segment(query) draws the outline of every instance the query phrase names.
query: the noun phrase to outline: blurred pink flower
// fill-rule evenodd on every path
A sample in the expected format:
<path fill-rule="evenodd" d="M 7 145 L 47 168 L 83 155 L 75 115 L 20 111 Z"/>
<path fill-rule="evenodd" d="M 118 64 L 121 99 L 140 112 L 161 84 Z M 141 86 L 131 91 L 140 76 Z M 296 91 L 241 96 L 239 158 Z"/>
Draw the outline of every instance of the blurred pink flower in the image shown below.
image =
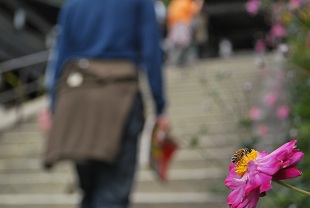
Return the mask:
<path fill-rule="evenodd" d="M 290 114 L 290 110 L 289 106 L 285 105 L 280 106 L 277 110 L 277 116 L 278 118 L 283 120 L 284 119 L 288 118 L 289 114 Z"/>
<path fill-rule="evenodd" d="M 265 105 L 269 106 L 270 107 L 274 106 L 276 103 L 278 99 L 278 97 L 276 93 L 272 92 L 270 93 L 269 93 L 265 96 L 264 101 Z"/>
<path fill-rule="evenodd" d="M 286 29 L 280 24 L 277 24 L 273 25 L 271 29 L 271 33 L 274 37 L 278 38 L 282 38 L 286 36 Z"/>
<path fill-rule="evenodd" d="M 251 108 L 249 112 L 249 116 L 251 120 L 255 121 L 260 119 L 261 117 L 261 109 L 258 107 L 255 106 Z"/>
<path fill-rule="evenodd" d="M 253 149 L 252 149 L 250 153 L 244 155 L 235 163 L 231 163 L 229 167 L 229 173 L 224 182 L 225 186 L 233 191 L 227 196 L 227 203 L 230 208 L 242 208 L 246 207 L 253 208 L 257 205 L 259 198 L 265 194 L 265 192 L 271 189 L 271 180 L 282 180 L 297 177 L 301 175 L 301 171 L 295 166 L 302 159 L 304 154 L 296 148 L 296 140 L 293 140 L 283 145 L 271 153 L 263 152 L 261 153 Z"/>
<path fill-rule="evenodd" d="M 260 39 L 256 41 L 255 46 L 255 51 L 259 53 L 263 53 L 265 51 L 266 47 L 266 46 L 265 42 L 261 39 Z"/>
<path fill-rule="evenodd" d="M 246 10 L 251 16 L 255 16 L 258 13 L 260 5 L 260 0 L 249 0 L 246 4 Z"/>
<path fill-rule="evenodd" d="M 269 129 L 267 125 L 263 124 L 261 124 L 258 128 L 258 135 L 261 137 L 265 137 L 268 133 Z"/>
<path fill-rule="evenodd" d="M 302 0 L 290 0 L 289 4 L 292 8 L 296 9 L 300 7 L 302 3 Z"/>

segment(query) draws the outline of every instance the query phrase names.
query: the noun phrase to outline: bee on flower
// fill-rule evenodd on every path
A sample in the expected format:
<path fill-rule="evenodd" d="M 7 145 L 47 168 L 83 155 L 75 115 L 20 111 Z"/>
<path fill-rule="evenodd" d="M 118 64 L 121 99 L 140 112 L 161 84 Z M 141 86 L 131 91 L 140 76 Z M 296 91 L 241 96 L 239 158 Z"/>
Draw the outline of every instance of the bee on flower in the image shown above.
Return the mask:
<path fill-rule="evenodd" d="M 258 201 L 261 196 L 265 196 L 266 192 L 272 188 L 271 181 L 276 181 L 298 177 L 303 173 L 296 167 L 296 163 L 300 162 L 303 157 L 304 153 L 297 149 L 296 148 L 296 144 L 297 140 L 293 140 L 283 145 L 269 154 L 266 151 L 262 152 L 252 149 L 251 151 L 244 149 L 238 150 L 232 158 L 232 162 L 229 167 L 229 174 L 224 182 L 227 188 L 233 191 L 228 195 L 227 202 L 230 208 L 242 208 L 247 207 L 252 208 L 256 207 Z"/>
<path fill-rule="evenodd" d="M 233 156 L 232 155 L 231 162 L 234 163 L 235 163 L 239 162 L 242 158 L 248 156 L 246 155 L 250 153 L 250 152 L 248 148 L 244 148 L 237 150 Z"/>

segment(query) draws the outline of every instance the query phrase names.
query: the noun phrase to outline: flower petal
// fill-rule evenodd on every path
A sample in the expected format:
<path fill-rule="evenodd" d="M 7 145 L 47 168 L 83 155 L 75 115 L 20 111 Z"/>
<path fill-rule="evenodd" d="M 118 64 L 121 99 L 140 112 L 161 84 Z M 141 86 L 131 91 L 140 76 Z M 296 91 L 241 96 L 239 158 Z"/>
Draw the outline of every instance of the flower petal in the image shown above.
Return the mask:
<path fill-rule="evenodd" d="M 236 208 L 244 208 L 248 206 L 248 208 L 255 208 L 258 202 L 260 195 L 259 190 L 257 189 L 253 190 L 249 195 L 245 195 L 244 199 L 242 201 Z"/>
<path fill-rule="evenodd" d="M 272 177 L 273 180 L 281 180 L 293 178 L 297 177 L 302 175 L 302 172 L 295 166 L 290 166 L 290 167 L 282 169 L 281 169 L 274 175 Z"/>
<path fill-rule="evenodd" d="M 260 197 L 260 193 L 258 189 L 257 189 L 253 191 L 252 191 L 250 195 L 247 197 L 251 200 L 249 202 L 248 208 L 255 208 L 257 204 Z"/>
<path fill-rule="evenodd" d="M 271 183 L 272 176 L 265 174 L 261 174 L 258 176 L 260 176 L 262 183 L 261 181 L 261 185 L 259 189 L 260 193 L 265 192 L 271 189 L 272 188 Z"/>
<path fill-rule="evenodd" d="M 276 156 L 281 160 L 286 159 L 281 157 L 285 157 L 285 154 L 288 154 L 288 152 L 291 152 L 296 146 L 296 144 L 297 140 L 291 140 L 291 141 L 284 144 L 269 154 L 269 155 Z"/>
<path fill-rule="evenodd" d="M 249 180 L 246 187 L 246 194 L 248 194 L 253 191 L 253 190 L 258 188 L 260 193 L 265 192 L 271 189 L 272 188 L 271 183 L 272 176 L 262 173 L 258 171 L 255 172 L 257 173 L 254 173 L 249 176 Z"/>
<path fill-rule="evenodd" d="M 256 162 L 258 166 L 257 165 L 257 170 L 264 173 L 269 175 L 273 175 L 275 173 L 281 168 L 282 162 L 275 157 L 269 155 L 267 156 L 259 159 L 258 158 Z"/>
<path fill-rule="evenodd" d="M 236 165 L 234 164 L 230 164 L 229 169 L 229 173 L 227 177 L 224 182 L 225 186 L 230 189 L 233 190 L 237 188 L 244 183 L 240 178 L 236 172 L 235 171 Z"/>
<path fill-rule="evenodd" d="M 229 181 L 225 181 L 225 186 L 231 190 L 234 190 L 245 184 L 245 181 L 243 179 L 233 178 L 233 179 Z"/>
<path fill-rule="evenodd" d="M 282 167 L 285 168 L 291 165 L 294 165 L 301 161 L 302 157 L 303 159 L 304 153 L 300 151 L 295 149 L 290 156 L 285 162 L 284 160 Z"/>
<path fill-rule="evenodd" d="M 242 187 L 238 187 L 240 188 L 236 189 L 229 194 L 227 198 L 227 204 L 231 206 L 229 207 L 235 208 L 233 207 L 238 207 L 238 205 L 243 201 L 241 200 L 245 197 L 245 193 L 243 188 Z"/>

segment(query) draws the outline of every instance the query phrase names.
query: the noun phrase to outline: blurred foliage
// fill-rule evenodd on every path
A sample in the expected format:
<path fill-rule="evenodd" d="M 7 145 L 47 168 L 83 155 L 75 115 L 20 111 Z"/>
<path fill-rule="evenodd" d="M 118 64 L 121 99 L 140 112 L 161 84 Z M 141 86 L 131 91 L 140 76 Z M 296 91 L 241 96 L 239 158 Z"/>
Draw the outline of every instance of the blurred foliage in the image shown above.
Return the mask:
<path fill-rule="evenodd" d="M 288 60 L 291 65 L 289 67 L 293 76 L 288 88 L 291 96 L 291 130 L 298 133 L 287 136 L 284 140 L 298 139 L 297 147 L 305 153 L 303 160 L 297 165 L 303 172 L 302 176 L 290 181 L 291 184 L 306 191 L 310 191 L 310 129 L 310 41 L 310 0 L 260 0 L 259 3 L 253 6 L 259 6 L 259 10 L 264 12 L 271 26 L 270 32 L 264 40 L 267 45 L 276 48 L 282 44 L 288 45 L 288 50 L 286 53 Z M 266 197 L 261 200 L 262 207 L 287 208 L 291 207 L 298 208 L 310 207 L 310 200 L 308 197 L 279 186 L 273 183 L 274 189 L 268 192 Z M 271 30 L 276 28 L 282 30 Z"/>
<path fill-rule="evenodd" d="M 288 41 L 290 48 L 290 60 L 294 63 L 303 68 L 310 71 L 310 2 L 301 6 L 294 11 L 287 11 L 283 13 L 282 22 L 286 26 L 287 30 L 287 35 Z"/>
<path fill-rule="evenodd" d="M 245 118 L 241 118 L 239 121 L 239 126 L 245 128 L 251 128 L 252 126 L 253 121 L 251 119 L 247 117 Z"/>
<path fill-rule="evenodd" d="M 271 27 L 269 32 L 266 37 L 262 37 L 263 41 L 267 46 L 271 48 L 275 48 L 283 43 L 288 44 L 289 51 L 288 52 L 289 60 L 293 63 L 301 67 L 310 71 L 310 0 L 258 0 L 260 1 L 252 0 L 248 0 L 248 5 L 252 5 L 252 10 L 248 9 L 248 12 L 253 15 L 256 15 L 258 10 L 264 13 L 266 17 L 265 19 Z M 252 11 L 254 8 L 254 12 Z"/>
<path fill-rule="evenodd" d="M 293 63 L 309 71 L 310 71 L 310 1 L 306 0 L 262 0 L 261 9 L 266 12 L 271 25 L 280 25 L 284 27 L 285 31 L 284 37 L 274 37 L 273 44 L 276 45 L 283 42 L 288 44 L 289 48 L 289 60 Z"/>
<path fill-rule="evenodd" d="M 305 153 L 303 160 L 297 165 L 300 170 L 302 170 L 303 174 L 302 176 L 291 180 L 290 183 L 295 186 L 306 191 L 310 191 L 310 168 L 309 170 L 310 162 L 310 95 L 310 72 L 301 67 L 296 67 L 290 70 L 294 70 L 294 76 L 289 86 L 292 101 L 291 105 L 292 109 L 291 115 L 292 125 L 292 129 L 296 129 L 298 133 L 297 137 L 298 141 L 297 145 L 300 150 Z M 273 184 L 274 188 L 272 191 L 268 192 L 268 196 L 261 200 L 265 207 L 286 208 L 292 207 L 299 208 L 310 207 L 310 202 L 309 197 L 278 186 Z M 291 139 L 289 136 L 287 139 Z"/>
<path fill-rule="evenodd" d="M 295 118 L 294 127 L 298 130 L 299 136 L 298 146 L 305 154 L 305 155 L 299 166 L 303 173 L 298 182 L 297 187 L 301 188 L 308 191 L 310 190 L 310 171 L 309 167 L 310 163 L 310 154 L 308 154 L 310 151 L 310 96 L 309 91 L 310 93 L 310 87 L 309 83 L 310 79 L 310 73 L 305 72 L 305 70 L 302 66 L 300 69 L 295 69 L 295 77 L 293 87 L 291 88 L 292 92 L 292 97 L 294 102 L 292 104 L 293 109 L 292 114 L 293 118 Z M 308 197 L 304 196 L 298 195 L 294 196 L 294 202 L 297 207 L 310 207 L 310 201 Z"/>
<path fill-rule="evenodd" d="M 172 0 L 162 0 L 165 5 L 168 6 L 171 1 Z"/>

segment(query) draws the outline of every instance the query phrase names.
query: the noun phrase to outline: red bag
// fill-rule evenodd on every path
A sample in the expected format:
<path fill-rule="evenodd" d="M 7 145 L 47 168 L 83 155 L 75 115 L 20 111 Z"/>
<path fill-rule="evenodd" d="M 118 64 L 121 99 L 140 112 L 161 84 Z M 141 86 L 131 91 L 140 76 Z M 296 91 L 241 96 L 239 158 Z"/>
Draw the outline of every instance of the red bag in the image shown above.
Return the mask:
<path fill-rule="evenodd" d="M 150 165 L 153 170 L 160 180 L 165 181 L 169 180 L 168 179 L 168 171 L 170 163 L 174 154 L 178 148 L 178 146 L 174 138 L 169 133 L 165 133 L 159 130 L 156 124 L 155 126 L 152 133 L 151 147 L 150 156 Z"/>

